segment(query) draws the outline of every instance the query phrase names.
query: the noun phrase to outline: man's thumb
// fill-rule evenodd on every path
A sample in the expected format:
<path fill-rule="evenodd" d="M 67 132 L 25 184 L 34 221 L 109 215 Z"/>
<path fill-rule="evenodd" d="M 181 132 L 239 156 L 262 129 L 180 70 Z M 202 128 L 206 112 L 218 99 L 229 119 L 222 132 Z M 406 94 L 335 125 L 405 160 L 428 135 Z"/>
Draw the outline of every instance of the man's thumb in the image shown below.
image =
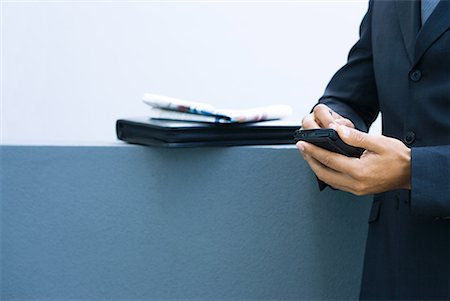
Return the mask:
<path fill-rule="evenodd" d="M 382 150 L 379 143 L 378 139 L 374 136 L 358 130 L 341 125 L 337 127 L 337 131 L 340 137 L 345 143 L 349 145 L 366 149 L 377 153 Z"/>

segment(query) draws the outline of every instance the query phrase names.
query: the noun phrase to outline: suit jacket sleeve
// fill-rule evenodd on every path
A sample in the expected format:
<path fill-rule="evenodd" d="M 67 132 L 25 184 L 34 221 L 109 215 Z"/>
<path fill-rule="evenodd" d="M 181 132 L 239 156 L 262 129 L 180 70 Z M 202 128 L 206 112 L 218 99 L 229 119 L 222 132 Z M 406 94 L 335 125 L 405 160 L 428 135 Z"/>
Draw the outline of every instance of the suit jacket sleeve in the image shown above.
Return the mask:
<path fill-rule="evenodd" d="M 357 129 L 367 132 L 370 126 L 377 117 L 379 109 L 375 78 L 373 70 L 371 32 L 371 18 L 372 2 L 369 2 L 369 8 L 360 26 L 360 38 L 352 48 L 349 53 L 347 62 L 333 77 L 327 86 L 323 96 L 319 100 L 318 104 L 321 103 L 327 105 L 342 116 L 352 121 Z M 318 180 L 319 189 L 324 190 L 328 185 L 322 181 Z"/>
<path fill-rule="evenodd" d="M 350 51 L 347 62 L 333 77 L 326 88 L 323 96 L 319 99 L 319 103 L 325 104 L 341 115 L 351 120 L 357 129 L 367 132 L 369 127 L 377 117 L 379 110 L 377 92 L 373 68 L 371 34 L 371 16 L 372 4 L 370 1 L 368 10 L 360 26 L 360 38 Z"/>
<path fill-rule="evenodd" d="M 412 183 L 411 198 L 411 205 L 413 214 L 420 216 L 435 217 L 450 217 L 450 179 L 449 175 L 450 165 L 450 145 L 437 146 L 415 147 L 411 148 L 411 179 Z"/>
<path fill-rule="evenodd" d="M 373 1 L 371 1 L 367 12 L 361 24 L 360 31 L 360 38 L 350 51 L 347 64 L 336 73 L 328 85 L 323 97 L 318 101 L 327 105 L 340 114 L 350 119 L 359 130 L 367 131 L 379 112 L 379 104 L 373 62 L 372 29 L 372 23 Z M 432 146 L 426 146 L 427 142 L 418 147 L 411 147 L 411 184 L 412 188 L 410 192 L 411 209 L 413 214 L 428 217 L 450 217 L 450 146 L 448 142 L 450 138 L 436 140 Z M 423 92 L 432 89 L 434 94 L 443 97 L 444 101 L 449 99 L 448 70 L 440 69 L 435 66 L 446 66 L 448 55 L 433 59 L 429 58 L 427 65 L 422 65 L 423 72 L 429 74 L 427 78 L 422 79 L 421 85 L 416 85 L 414 95 L 426 98 L 428 93 Z M 449 129 L 438 125 L 449 118 L 449 112 L 448 107 L 443 107 L 439 112 L 435 112 L 436 116 L 429 118 L 436 118 L 436 123 L 430 124 L 429 119 L 414 121 L 419 123 L 422 130 L 430 135 L 445 135 L 442 129 Z M 320 183 L 321 189 L 325 188 L 326 184 Z M 442 42 L 440 47 L 448 47 Z"/>

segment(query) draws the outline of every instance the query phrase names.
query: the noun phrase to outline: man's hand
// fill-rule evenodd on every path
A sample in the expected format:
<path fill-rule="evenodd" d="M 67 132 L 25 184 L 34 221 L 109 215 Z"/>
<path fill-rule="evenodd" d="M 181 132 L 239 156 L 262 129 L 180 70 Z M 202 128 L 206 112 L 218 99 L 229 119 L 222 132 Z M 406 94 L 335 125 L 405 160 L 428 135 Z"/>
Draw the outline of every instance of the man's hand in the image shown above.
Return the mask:
<path fill-rule="evenodd" d="M 297 145 L 303 156 L 319 179 L 325 182 L 331 186 L 338 189 L 350 192 L 357 195 L 362 195 L 378 193 L 396 189 L 411 189 L 410 168 L 411 153 L 409 148 L 404 145 L 400 140 L 383 136 L 375 136 L 344 126 L 337 126 L 331 125 L 331 127 L 336 129 L 341 139 L 346 143 L 353 146 L 364 148 L 366 150 L 360 158 L 352 158 L 332 152 L 326 150 L 303 141 L 298 142 Z"/>
<path fill-rule="evenodd" d="M 319 104 L 314 108 L 312 113 L 304 117 L 302 121 L 302 128 L 305 129 L 328 128 L 333 124 L 338 125 L 344 125 L 348 127 L 354 128 L 353 123 L 349 120 L 343 117 L 329 108 L 329 107 L 323 104 Z"/>

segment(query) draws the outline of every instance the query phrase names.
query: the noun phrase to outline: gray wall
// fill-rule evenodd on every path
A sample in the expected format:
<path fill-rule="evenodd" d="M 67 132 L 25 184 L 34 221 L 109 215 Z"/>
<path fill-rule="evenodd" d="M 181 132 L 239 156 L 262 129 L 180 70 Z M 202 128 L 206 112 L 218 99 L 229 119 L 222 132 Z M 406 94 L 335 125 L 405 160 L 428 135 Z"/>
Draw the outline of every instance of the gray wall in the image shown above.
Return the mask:
<path fill-rule="evenodd" d="M 294 148 L 246 147 L 177 150 L 115 145 L 100 147 L 73 147 L 1 146 L 1 300 L 51 300 L 74 299 L 84 300 L 179 299 L 357 299 L 359 288 L 370 198 L 361 198 L 340 192 L 325 191 L 319 194 L 314 177 Z"/>

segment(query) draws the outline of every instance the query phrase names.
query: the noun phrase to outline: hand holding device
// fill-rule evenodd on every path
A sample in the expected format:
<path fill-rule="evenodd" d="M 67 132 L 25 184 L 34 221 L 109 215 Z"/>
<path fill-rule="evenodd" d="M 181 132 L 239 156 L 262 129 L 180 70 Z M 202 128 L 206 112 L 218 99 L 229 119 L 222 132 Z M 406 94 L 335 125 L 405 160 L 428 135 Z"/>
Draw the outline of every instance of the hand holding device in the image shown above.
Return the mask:
<path fill-rule="evenodd" d="M 334 152 L 350 157 L 355 157 L 359 158 L 365 150 L 358 147 L 351 146 L 342 141 L 338 134 L 335 130 L 331 129 L 313 129 L 305 130 L 299 129 L 294 133 L 295 142 L 301 141 L 305 141 L 313 144 L 320 147 L 328 150 Z"/>
<path fill-rule="evenodd" d="M 337 132 L 344 143 L 354 147 L 367 149 L 359 158 L 346 157 L 326 150 L 313 144 L 300 142 L 296 144 L 303 156 L 319 179 L 334 188 L 350 192 L 359 195 L 373 194 L 396 189 L 411 189 L 411 151 L 407 146 L 397 139 L 380 135 L 372 135 L 350 128 L 343 126 L 337 126 Z"/>

